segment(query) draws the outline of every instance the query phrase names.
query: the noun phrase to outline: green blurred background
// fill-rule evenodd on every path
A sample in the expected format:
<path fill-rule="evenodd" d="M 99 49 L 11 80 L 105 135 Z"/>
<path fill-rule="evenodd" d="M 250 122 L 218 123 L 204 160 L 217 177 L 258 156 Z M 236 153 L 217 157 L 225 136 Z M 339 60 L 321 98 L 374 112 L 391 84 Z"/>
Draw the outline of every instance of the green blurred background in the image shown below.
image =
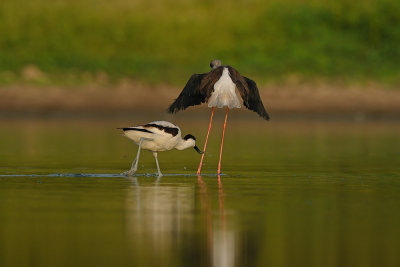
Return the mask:
<path fill-rule="evenodd" d="M 100 0 L 0 0 L 0 86 L 21 82 L 24 68 L 34 66 L 44 73 L 42 82 L 52 84 L 77 83 L 99 73 L 105 74 L 111 82 L 126 77 L 146 83 L 182 84 L 192 72 L 207 72 L 209 61 L 214 58 L 220 58 L 227 64 L 237 67 L 242 72 L 262 83 L 284 81 L 293 76 L 311 80 L 319 78 L 350 81 L 372 81 L 396 87 L 400 81 L 400 0 L 366 0 L 362 1 L 344 0 L 327 1 L 281 0 L 238 0 L 200 1 L 178 0 L 116 0 L 112 1 Z"/>

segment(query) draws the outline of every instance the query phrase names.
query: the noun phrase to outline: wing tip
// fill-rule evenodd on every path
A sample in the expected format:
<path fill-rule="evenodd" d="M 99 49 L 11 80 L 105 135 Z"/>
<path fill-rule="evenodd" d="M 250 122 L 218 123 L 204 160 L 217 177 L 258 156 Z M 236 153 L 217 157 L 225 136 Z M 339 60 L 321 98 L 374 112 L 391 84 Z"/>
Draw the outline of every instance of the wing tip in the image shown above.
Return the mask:
<path fill-rule="evenodd" d="M 124 131 L 124 132 L 130 129 L 131 128 L 123 127 L 119 127 L 115 129 L 119 129 Z"/>
<path fill-rule="evenodd" d="M 270 120 L 270 117 L 268 113 L 266 112 L 259 113 L 257 112 L 259 115 L 259 116 L 268 121 Z"/>
<path fill-rule="evenodd" d="M 179 110 L 179 108 L 175 107 L 171 107 L 173 106 L 169 107 L 166 111 L 168 112 L 166 113 L 174 114 L 178 112 Z"/>
<path fill-rule="evenodd" d="M 190 106 L 189 104 L 189 106 L 179 105 L 173 105 L 175 104 L 171 105 L 167 110 L 167 113 L 174 114 L 182 110 L 184 110 Z"/>
<path fill-rule="evenodd" d="M 265 109 L 264 107 L 263 112 L 263 118 L 268 121 L 270 120 L 270 116 Z"/>

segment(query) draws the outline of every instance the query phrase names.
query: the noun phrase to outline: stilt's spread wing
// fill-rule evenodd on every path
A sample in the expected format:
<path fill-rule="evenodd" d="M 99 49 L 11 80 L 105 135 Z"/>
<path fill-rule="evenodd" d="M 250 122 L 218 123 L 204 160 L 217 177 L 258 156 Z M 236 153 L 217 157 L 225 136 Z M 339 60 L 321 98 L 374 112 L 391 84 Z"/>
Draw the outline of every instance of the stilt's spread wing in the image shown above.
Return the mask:
<path fill-rule="evenodd" d="M 190 106 L 198 105 L 202 103 L 206 102 L 207 96 L 207 91 L 201 90 L 202 80 L 207 73 L 204 74 L 193 74 L 180 94 L 176 100 L 172 103 L 168 109 L 168 113 L 175 113 L 179 111 L 179 110 L 183 110 Z"/>
<path fill-rule="evenodd" d="M 245 107 L 257 113 L 262 117 L 267 120 L 271 119 L 270 118 L 268 113 L 267 113 L 260 97 L 259 91 L 255 81 L 243 76 L 244 80 L 246 81 L 248 90 L 244 91 L 241 95 L 243 99 Z"/>
<path fill-rule="evenodd" d="M 214 90 L 214 84 L 218 81 L 222 74 L 224 66 L 221 66 L 216 68 L 208 73 L 200 74 L 193 74 L 178 97 L 174 102 L 168 109 L 168 113 L 175 113 L 179 111 L 179 110 L 183 110 L 190 106 L 199 105 L 199 104 L 207 102 Z"/>
<path fill-rule="evenodd" d="M 254 81 L 246 77 L 242 76 L 234 69 L 230 67 L 230 72 L 233 76 L 232 79 L 234 83 L 235 83 L 242 98 L 244 106 L 249 109 L 259 114 L 263 119 L 269 120 L 270 118 L 264 107 L 264 106 L 260 97 L 258 87 Z"/>

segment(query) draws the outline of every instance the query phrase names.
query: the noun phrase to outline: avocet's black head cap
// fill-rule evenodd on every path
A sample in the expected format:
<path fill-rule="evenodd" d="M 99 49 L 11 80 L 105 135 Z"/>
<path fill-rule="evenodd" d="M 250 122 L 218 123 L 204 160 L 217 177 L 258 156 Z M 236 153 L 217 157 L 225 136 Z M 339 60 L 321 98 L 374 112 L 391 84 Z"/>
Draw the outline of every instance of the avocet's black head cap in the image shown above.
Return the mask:
<path fill-rule="evenodd" d="M 213 70 L 214 69 L 222 65 L 222 64 L 221 60 L 217 59 L 215 59 L 210 62 L 210 66 Z"/>
<path fill-rule="evenodd" d="M 189 134 L 188 134 L 182 139 L 187 140 L 191 139 L 195 141 L 196 141 L 196 139 L 193 135 Z M 195 144 L 193 148 L 200 154 L 202 154 L 205 152 L 202 152 Z"/>
<path fill-rule="evenodd" d="M 183 138 L 184 140 L 193 139 L 195 142 L 196 140 L 196 139 L 193 135 L 189 134 L 188 134 Z"/>

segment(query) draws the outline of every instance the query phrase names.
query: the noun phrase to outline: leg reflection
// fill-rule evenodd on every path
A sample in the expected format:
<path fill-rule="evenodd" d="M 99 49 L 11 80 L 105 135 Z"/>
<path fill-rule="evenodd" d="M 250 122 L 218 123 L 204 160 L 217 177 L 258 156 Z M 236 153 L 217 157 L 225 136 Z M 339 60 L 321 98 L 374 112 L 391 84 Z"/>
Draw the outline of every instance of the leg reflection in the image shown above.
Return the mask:
<path fill-rule="evenodd" d="M 213 200 L 212 188 L 208 190 L 207 185 L 200 175 L 198 177 L 198 183 L 200 191 L 200 195 L 201 209 L 204 214 L 205 222 L 207 229 L 207 239 L 209 258 L 212 266 L 219 266 L 223 267 L 228 266 L 235 266 L 236 248 L 235 228 L 234 227 L 233 222 L 228 222 L 225 210 L 225 198 L 222 181 L 218 176 L 218 216 L 214 218 L 215 211 L 212 207 Z"/>

